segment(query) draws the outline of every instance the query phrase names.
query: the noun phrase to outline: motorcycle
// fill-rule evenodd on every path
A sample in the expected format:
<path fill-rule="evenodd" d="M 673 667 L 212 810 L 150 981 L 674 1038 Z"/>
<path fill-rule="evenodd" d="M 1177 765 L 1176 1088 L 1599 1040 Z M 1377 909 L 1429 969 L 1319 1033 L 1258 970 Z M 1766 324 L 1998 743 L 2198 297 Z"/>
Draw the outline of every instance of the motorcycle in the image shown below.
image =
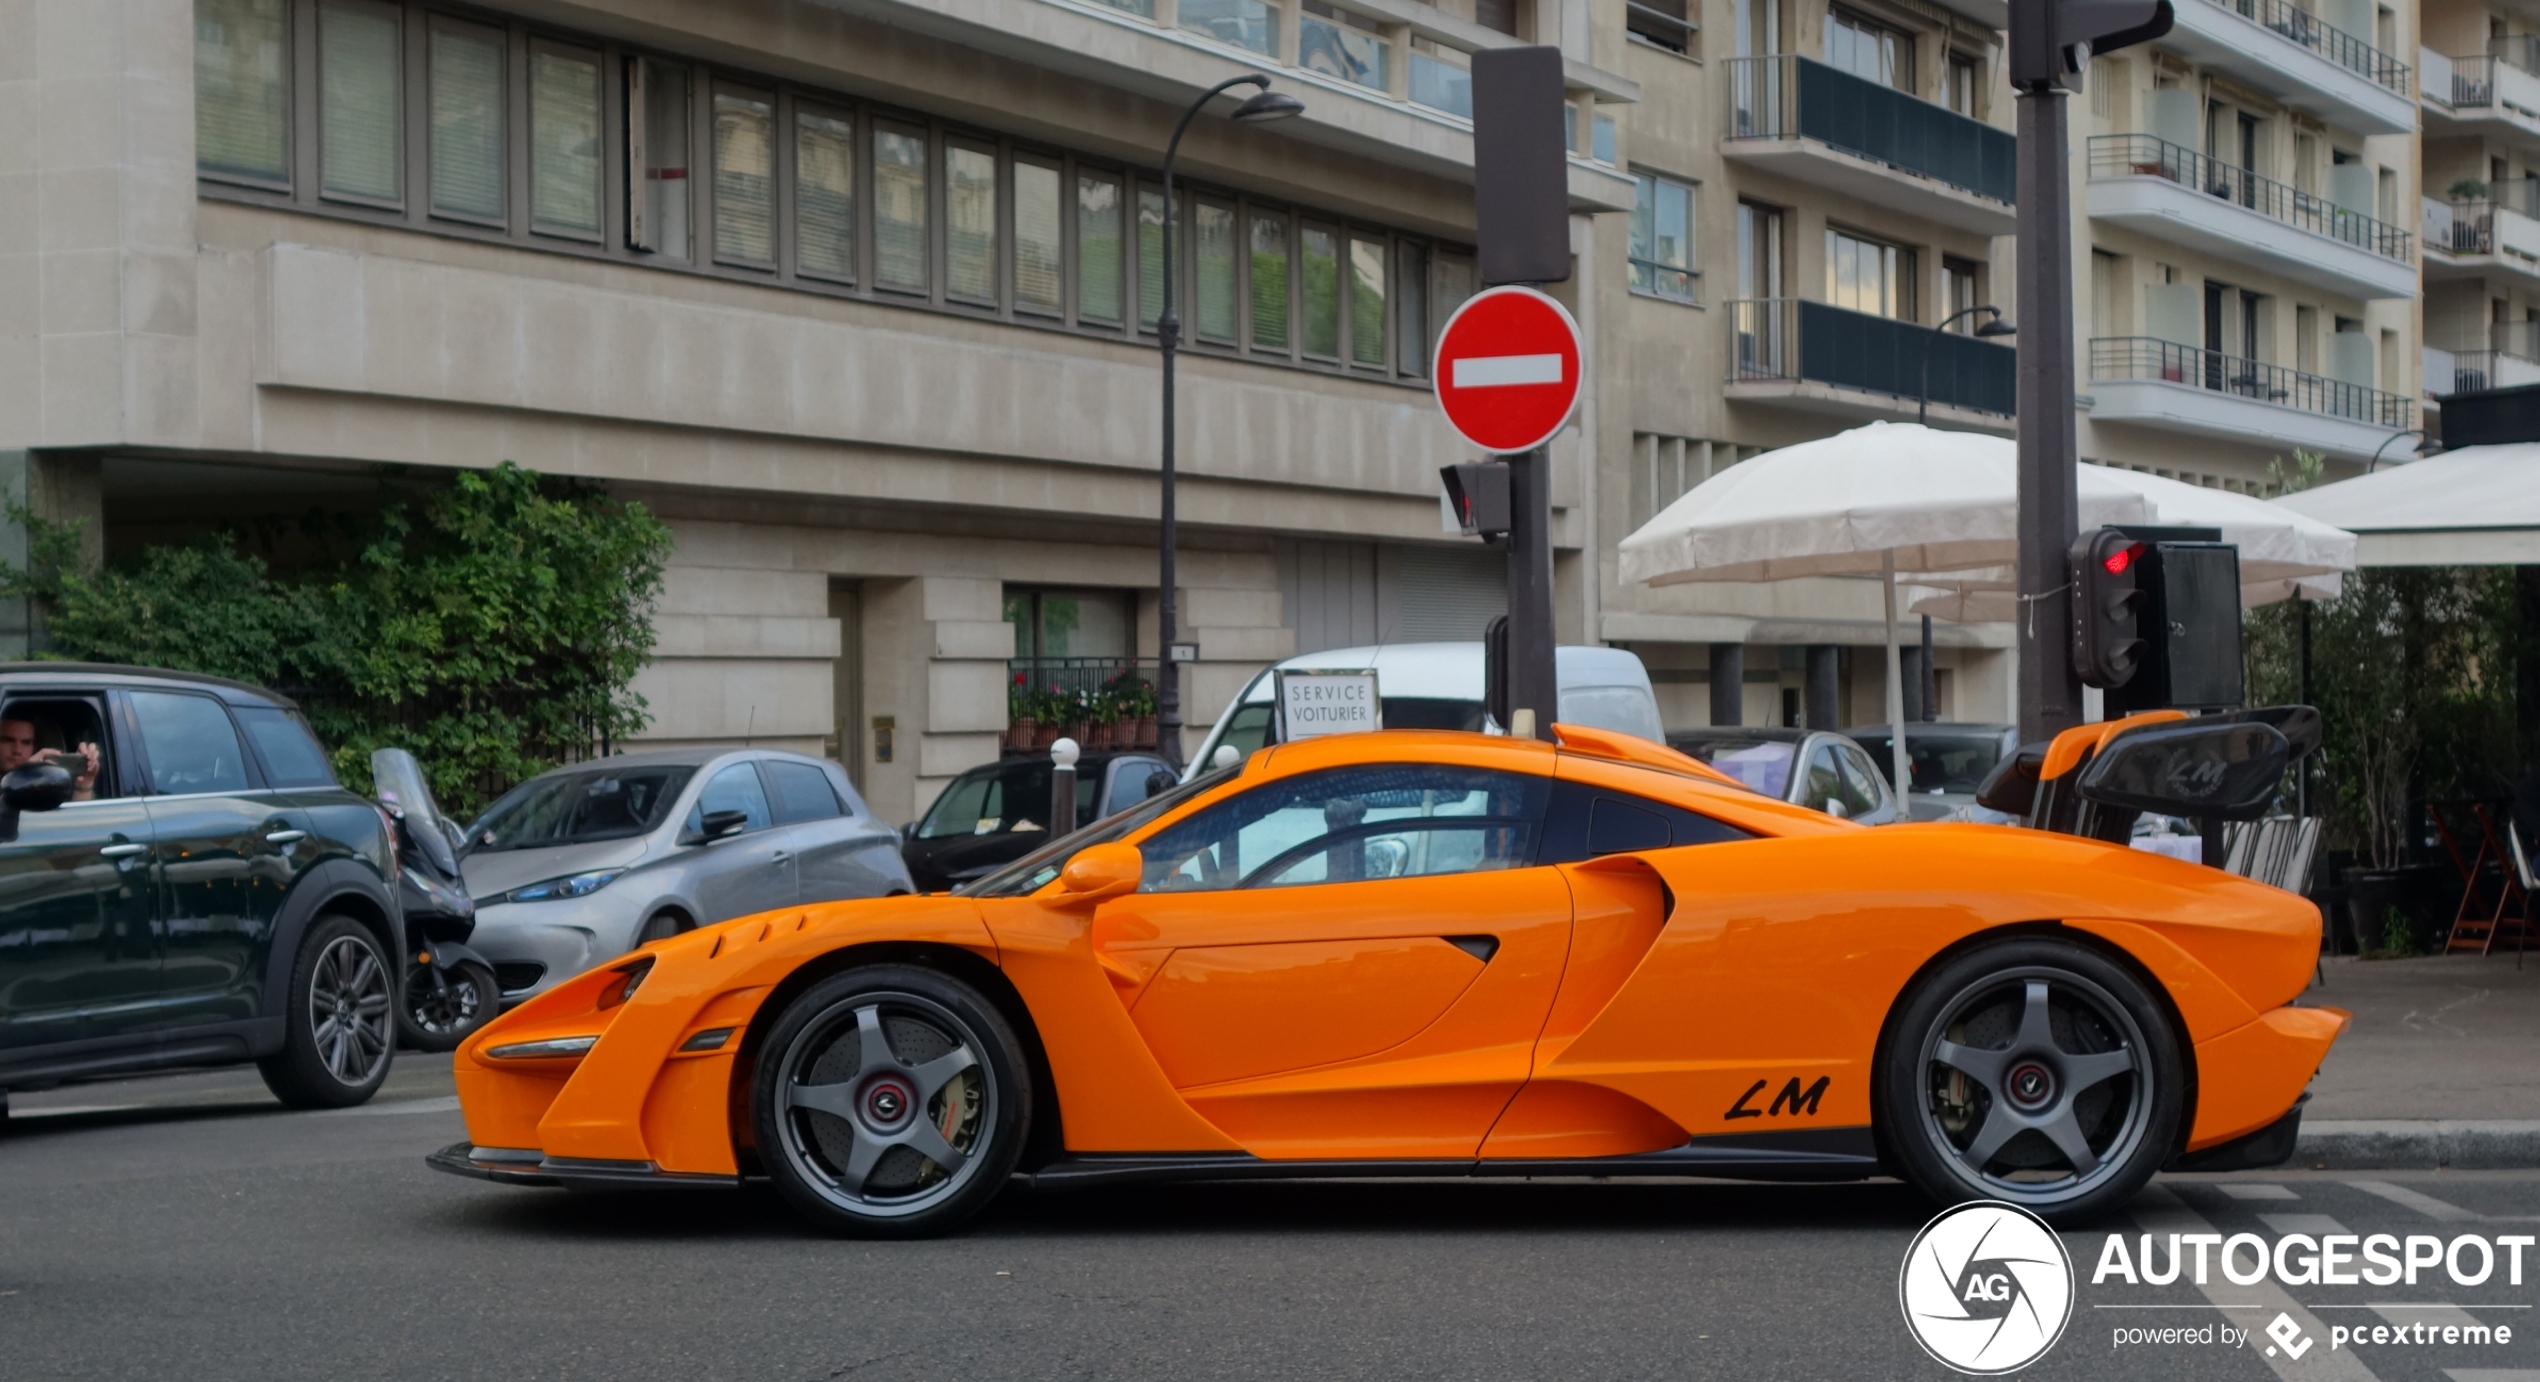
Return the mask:
<path fill-rule="evenodd" d="M 394 823 L 400 877 L 399 888 L 411 958 L 396 1015 L 402 1045 L 433 1053 L 452 1050 L 500 1012 L 500 989 L 491 963 L 464 945 L 474 927 L 474 905 L 466 891 L 457 858 L 458 828 L 439 813 L 413 754 L 401 749 L 380 749 L 371 758 L 377 795 Z"/>

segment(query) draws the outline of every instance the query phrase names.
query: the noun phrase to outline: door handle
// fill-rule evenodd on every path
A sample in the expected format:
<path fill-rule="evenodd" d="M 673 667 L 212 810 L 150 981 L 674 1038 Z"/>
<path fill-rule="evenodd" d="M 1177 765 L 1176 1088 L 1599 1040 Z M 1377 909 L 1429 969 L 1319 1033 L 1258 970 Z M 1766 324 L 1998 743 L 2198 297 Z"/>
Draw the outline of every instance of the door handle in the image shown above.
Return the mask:
<path fill-rule="evenodd" d="M 147 844 L 125 842 L 108 845 L 101 848 L 99 852 L 102 857 L 119 859 L 144 854 L 150 849 Z"/>
<path fill-rule="evenodd" d="M 782 861 L 790 857 L 790 852 L 782 849 L 773 850 L 770 857 L 772 861 Z"/>
<path fill-rule="evenodd" d="M 278 845 L 285 845 L 297 842 L 306 838 L 307 832 L 296 829 L 284 829 L 271 832 L 263 836 L 266 842 Z"/>

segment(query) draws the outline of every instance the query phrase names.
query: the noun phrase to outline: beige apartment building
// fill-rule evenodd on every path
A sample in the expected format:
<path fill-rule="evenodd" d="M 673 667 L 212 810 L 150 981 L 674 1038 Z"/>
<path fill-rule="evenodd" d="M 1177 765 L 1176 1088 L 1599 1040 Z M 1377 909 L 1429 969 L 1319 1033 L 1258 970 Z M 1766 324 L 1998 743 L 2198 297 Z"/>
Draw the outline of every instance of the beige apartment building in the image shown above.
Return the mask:
<path fill-rule="evenodd" d="M 1260 70 L 1307 109 L 1276 125 L 1197 119 L 1178 163 L 1182 635 L 1200 644 L 1184 705 L 1200 726 L 1266 661 L 1348 643 L 1472 637 L 1504 601 L 1500 559 L 1441 527 L 1437 467 L 1466 457 L 1436 415 L 1424 375 L 1438 325 L 1473 288 L 1469 54 L 1517 42 L 1561 47 L 1572 105 L 1573 279 L 1556 289 L 1588 333 L 1592 389 L 1553 453 L 1560 636 L 1632 646 L 1652 668 L 1670 724 L 1877 718 L 1883 661 L 1875 584 L 1621 588 L 1613 545 L 1682 491 L 1749 454 L 1882 418 L 1935 425 L 2010 432 L 2011 350 L 1973 330 L 2011 302 L 2012 104 L 2001 72 L 2001 0 L 671 0 L 38 0 L 0 12 L 0 479 L 41 513 L 90 519 L 106 556 L 202 526 L 374 503 L 384 476 L 508 461 L 600 483 L 665 515 L 678 537 L 645 693 L 657 742 L 772 742 L 839 755 L 884 814 L 907 819 L 956 771 L 996 756 L 1011 680 L 1153 671 L 1162 150 L 1184 105 L 1217 81 Z M 2296 446 L 2351 468 L 2419 420 L 2418 253 L 2403 196 L 2468 163 L 2418 158 L 2413 14 L 2351 0 L 2181 0 L 2176 34 L 2097 63 L 2073 112 L 2082 454 L 2250 491 Z M 2009 718 L 2009 626 L 1937 627 L 1941 714 Z M 2454 206 L 2439 293 L 2484 280 L 2521 316 L 2540 295 L 2540 260 L 2466 248 L 2459 225 L 2533 223 L 2501 206 L 2484 221 Z M 2525 168 L 2509 128 L 2460 135 Z M 2489 119 L 2457 98 L 2443 120 Z"/>

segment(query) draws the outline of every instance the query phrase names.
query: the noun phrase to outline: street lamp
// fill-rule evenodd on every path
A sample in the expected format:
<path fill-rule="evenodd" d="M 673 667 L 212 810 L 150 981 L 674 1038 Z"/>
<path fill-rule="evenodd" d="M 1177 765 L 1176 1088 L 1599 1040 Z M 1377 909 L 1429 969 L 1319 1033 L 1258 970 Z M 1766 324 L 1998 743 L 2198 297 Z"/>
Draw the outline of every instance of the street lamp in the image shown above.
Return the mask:
<path fill-rule="evenodd" d="M 1918 424 L 1925 423 L 1927 418 L 1928 380 L 1931 356 L 1937 351 L 1940 337 L 1953 322 L 1975 313 L 1988 313 L 1993 318 L 1977 328 L 1973 335 L 1982 338 L 1999 338 L 2016 334 L 2014 326 L 2003 318 L 1999 309 L 1991 305 L 1982 305 L 1962 309 L 1944 318 L 1932 328 L 1934 339 L 1931 348 L 1925 351 L 1921 362 L 1917 420 Z"/>
<path fill-rule="evenodd" d="M 2391 443 L 2408 436 L 2416 436 L 2421 440 L 2417 451 L 2421 453 L 2428 438 L 2424 429 L 2406 429 L 2395 432 L 2378 447 L 2367 467 L 2366 474 L 2371 474 Z"/>
<path fill-rule="evenodd" d="M 1257 73 L 1230 78 L 1201 94 L 1183 113 L 1171 137 L 1162 165 L 1163 223 L 1161 244 L 1163 292 L 1157 328 L 1162 364 L 1162 437 L 1160 507 L 1160 568 L 1158 646 L 1162 656 L 1157 685 L 1158 750 L 1177 772 L 1183 765 L 1178 668 L 1174 655 L 1176 634 L 1175 387 L 1174 364 L 1180 330 L 1175 291 L 1173 170 L 1179 143 L 1192 121 L 1214 98 L 1239 85 L 1260 88 L 1229 114 L 1238 123 L 1264 123 L 1299 115 L 1305 108 L 1296 98 L 1269 90 L 1270 77 Z"/>

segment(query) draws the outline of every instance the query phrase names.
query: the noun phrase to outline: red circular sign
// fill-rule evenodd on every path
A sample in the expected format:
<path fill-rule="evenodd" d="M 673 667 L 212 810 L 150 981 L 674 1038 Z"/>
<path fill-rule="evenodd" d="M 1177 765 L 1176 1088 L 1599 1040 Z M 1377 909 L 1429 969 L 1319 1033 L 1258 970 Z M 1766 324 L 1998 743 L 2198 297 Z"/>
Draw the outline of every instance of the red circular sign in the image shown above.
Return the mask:
<path fill-rule="evenodd" d="M 1447 419 L 1467 441 L 1486 451 L 1503 454 L 1526 452 L 1547 443 L 1569 419 L 1581 392 L 1583 355 L 1578 325 L 1560 302 L 1537 290 L 1519 285 L 1489 289 L 1462 303 L 1441 331 L 1432 371 L 1436 393 Z"/>

